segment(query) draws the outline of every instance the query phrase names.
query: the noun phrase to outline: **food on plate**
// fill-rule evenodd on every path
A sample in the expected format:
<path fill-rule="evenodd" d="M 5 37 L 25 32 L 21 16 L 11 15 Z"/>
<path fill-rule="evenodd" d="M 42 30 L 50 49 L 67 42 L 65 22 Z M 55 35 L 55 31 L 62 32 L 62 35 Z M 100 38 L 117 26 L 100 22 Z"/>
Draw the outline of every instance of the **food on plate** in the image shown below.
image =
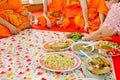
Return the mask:
<path fill-rule="evenodd" d="M 91 52 L 92 50 L 92 46 L 88 46 L 87 45 L 89 44 L 80 43 L 82 44 L 77 44 L 73 46 L 73 50 L 79 52 L 80 52 L 81 49 L 83 52 Z M 83 47 L 86 46 L 88 47 Z"/>
<path fill-rule="evenodd" d="M 77 41 L 75 40 L 80 40 L 83 36 L 81 33 L 77 32 L 73 32 L 71 33 L 66 35 L 67 38 L 71 39 Z"/>
<path fill-rule="evenodd" d="M 108 50 L 104 53 L 106 53 L 106 55 L 111 56 L 116 56 L 120 55 L 120 50 L 118 49 L 110 49 L 112 50 Z"/>
<path fill-rule="evenodd" d="M 69 48 L 71 45 L 73 41 L 72 40 L 68 40 L 67 38 L 67 40 L 61 39 L 59 40 L 53 41 L 45 44 L 44 47 L 46 50 L 51 51 L 63 50 Z"/>
<path fill-rule="evenodd" d="M 97 43 L 96 41 L 95 47 L 98 51 L 100 53 L 107 56 L 115 56 L 120 54 L 119 50 L 120 52 L 120 48 L 119 44 L 113 42 L 107 41 L 98 41 Z"/>
<path fill-rule="evenodd" d="M 90 57 L 92 58 L 92 60 L 88 59 L 86 61 L 86 66 L 87 70 L 93 74 L 98 75 L 103 75 L 109 72 L 109 71 L 111 67 L 111 65 L 108 59 L 102 56 L 98 55 L 94 55 Z"/>
<path fill-rule="evenodd" d="M 43 60 L 42 61 L 43 63 L 46 67 L 59 70 L 60 69 L 67 69 L 73 66 L 75 63 L 74 57 L 71 57 L 64 54 L 57 54 L 55 55 L 49 55 L 45 56 Z"/>
<path fill-rule="evenodd" d="M 108 41 L 98 41 L 97 43 L 96 41 L 95 47 L 98 49 L 110 50 L 114 48 L 119 48 L 119 45 L 116 43 Z"/>

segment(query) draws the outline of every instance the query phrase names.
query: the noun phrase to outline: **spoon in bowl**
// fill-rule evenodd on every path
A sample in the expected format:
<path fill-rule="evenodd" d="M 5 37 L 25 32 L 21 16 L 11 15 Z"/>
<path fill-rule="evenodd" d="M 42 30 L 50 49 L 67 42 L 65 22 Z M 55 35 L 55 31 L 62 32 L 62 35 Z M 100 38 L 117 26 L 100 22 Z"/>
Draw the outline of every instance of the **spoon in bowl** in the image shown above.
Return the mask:
<path fill-rule="evenodd" d="M 80 52 L 90 59 L 92 62 L 93 60 L 91 57 L 81 50 L 80 51 Z"/>
<path fill-rule="evenodd" d="M 96 43 L 91 43 L 87 45 L 82 46 L 84 47 L 82 48 L 86 48 L 90 46 L 92 46 Z"/>

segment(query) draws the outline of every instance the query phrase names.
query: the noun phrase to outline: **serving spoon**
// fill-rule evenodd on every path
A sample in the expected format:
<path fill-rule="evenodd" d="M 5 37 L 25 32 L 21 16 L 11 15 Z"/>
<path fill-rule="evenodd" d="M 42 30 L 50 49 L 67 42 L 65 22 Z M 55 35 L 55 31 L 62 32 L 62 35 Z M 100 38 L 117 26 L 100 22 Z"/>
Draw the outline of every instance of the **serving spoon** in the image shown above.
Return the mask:
<path fill-rule="evenodd" d="M 81 53 L 87 57 L 92 61 L 93 61 L 93 59 L 83 51 L 81 49 L 80 51 Z"/>
<path fill-rule="evenodd" d="M 92 46 L 96 43 L 91 42 L 93 43 L 87 44 L 89 45 L 84 45 L 83 48 L 86 48 L 90 46 Z"/>

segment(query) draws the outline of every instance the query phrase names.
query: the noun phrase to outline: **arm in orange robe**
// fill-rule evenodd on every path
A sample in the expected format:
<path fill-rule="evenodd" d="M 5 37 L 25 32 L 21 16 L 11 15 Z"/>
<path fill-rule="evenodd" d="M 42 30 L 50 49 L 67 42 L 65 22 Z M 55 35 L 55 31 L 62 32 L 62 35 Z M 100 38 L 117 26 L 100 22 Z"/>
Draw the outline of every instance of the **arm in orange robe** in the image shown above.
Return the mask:
<path fill-rule="evenodd" d="M 41 25 L 44 26 L 51 27 L 53 27 L 51 26 L 56 24 L 61 27 L 67 27 L 68 26 L 70 22 L 69 21 L 66 17 L 66 13 L 65 15 L 66 11 L 66 0 L 53 0 L 48 4 L 47 0 L 44 0 L 44 16 L 39 16 L 38 19 Z"/>
<path fill-rule="evenodd" d="M 13 1 L 9 0 L 2 0 L 0 3 L 0 20 L 1 18 L 0 23 L 0 31 L 1 29 L 0 33 L 0 37 L 7 37 L 13 35 L 11 34 L 15 34 L 20 31 L 24 29 L 26 25 L 30 24 L 30 19 L 29 21 L 27 14 L 26 16 L 21 14 L 24 12 L 27 12 L 27 9 L 22 5 L 20 0 L 11 0 Z"/>
<path fill-rule="evenodd" d="M 89 31 L 87 32 L 92 32 L 98 29 L 104 18 L 105 15 L 106 17 L 108 10 L 108 9 L 106 5 L 105 0 L 90 0 L 87 2 L 88 10 L 88 17 L 89 27 Z M 77 26 L 78 27 L 82 29 L 84 29 L 85 24 L 85 20 L 83 16 L 82 12 L 81 10 L 81 14 L 77 15 L 74 20 L 74 21 Z"/>

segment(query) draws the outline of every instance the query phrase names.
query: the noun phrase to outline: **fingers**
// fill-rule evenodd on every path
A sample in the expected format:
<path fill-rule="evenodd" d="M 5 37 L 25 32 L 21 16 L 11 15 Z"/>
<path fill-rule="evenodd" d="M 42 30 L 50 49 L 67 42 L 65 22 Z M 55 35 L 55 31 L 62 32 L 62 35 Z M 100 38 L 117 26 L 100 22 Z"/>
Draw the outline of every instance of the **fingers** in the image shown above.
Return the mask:
<path fill-rule="evenodd" d="M 49 22 L 47 25 L 48 28 L 51 28 L 52 26 Z"/>
<path fill-rule="evenodd" d="M 63 22 L 61 21 L 57 21 L 56 24 L 59 25 Z"/>
<path fill-rule="evenodd" d="M 80 33 L 84 36 L 88 36 L 88 34 L 86 33 Z"/>
<path fill-rule="evenodd" d="M 112 35 L 116 34 L 117 30 L 115 28 L 111 28 L 111 32 L 110 30 L 111 34 Z"/>
<path fill-rule="evenodd" d="M 85 32 L 88 32 L 88 29 L 86 28 L 84 28 Z"/>
<path fill-rule="evenodd" d="M 52 24 L 50 20 L 48 20 L 47 23 L 47 27 L 50 28 L 52 27 Z"/>
<path fill-rule="evenodd" d="M 15 31 L 12 31 L 12 34 L 15 35 L 19 33 L 16 29 Z"/>
<path fill-rule="evenodd" d="M 31 12 L 28 12 L 28 17 L 30 20 L 30 24 L 32 24 L 32 22 L 34 19 L 34 17 Z"/>
<path fill-rule="evenodd" d="M 84 41 L 88 41 L 90 40 L 86 37 L 82 37 L 81 41 L 82 40 Z"/>

